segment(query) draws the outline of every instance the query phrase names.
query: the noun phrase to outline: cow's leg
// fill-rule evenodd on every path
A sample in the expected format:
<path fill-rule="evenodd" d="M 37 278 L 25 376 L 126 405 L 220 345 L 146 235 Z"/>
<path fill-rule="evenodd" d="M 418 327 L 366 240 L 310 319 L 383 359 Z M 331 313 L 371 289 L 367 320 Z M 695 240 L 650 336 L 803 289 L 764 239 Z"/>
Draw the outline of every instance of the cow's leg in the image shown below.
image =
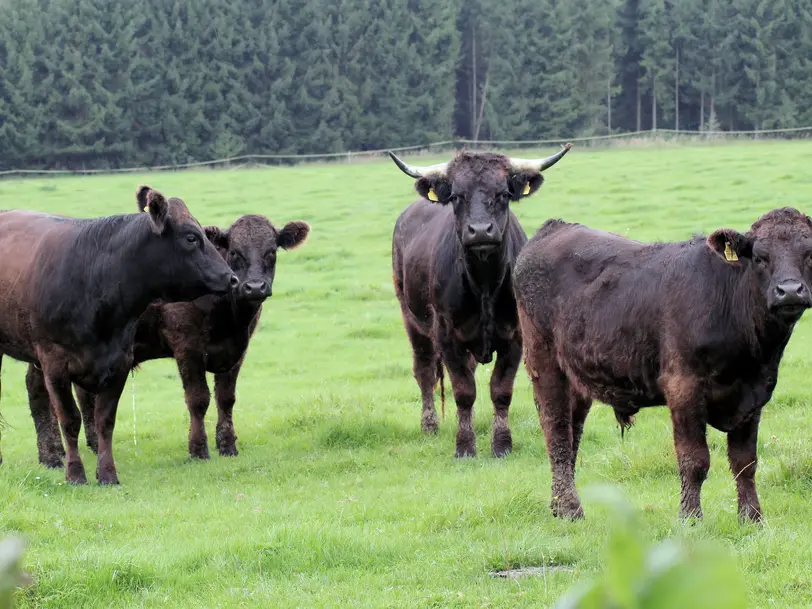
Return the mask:
<path fill-rule="evenodd" d="M 0 415 L 0 440 L 2 440 L 2 433 L 4 425 L 4 421 Z M 2 457 L 2 453 L 0 450 L 0 465 L 1 465 L 3 461 Z M 2 363 L 2 353 L 0 353 L 0 367 Z"/>
<path fill-rule="evenodd" d="M 563 372 L 552 361 L 545 361 L 543 367 L 533 368 L 531 378 L 541 426 L 543 430 L 552 474 L 552 492 L 551 508 L 555 516 L 565 518 L 583 518 L 584 514 L 576 488 L 574 478 L 574 465 L 577 454 L 574 444 L 573 403 L 572 390 Z"/>
<path fill-rule="evenodd" d="M 423 334 L 407 320 L 405 324 L 408 336 L 413 349 L 413 373 L 421 392 L 422 408 L 421 427 L 424 432 L 436 433 L 438 429 L 438 419 L 435 407 L 434 391 L 437 381 L 437 350 L 431 338 Z"/>
<path fill-rule="evenodd" d="M 98 440 L 97 431 L 95 423 L 95 414 L 96 402 L 95 395 L 75 385 L 75 390 L 80 411 L 81 411 L 87 446 L 96 454 L 98 454 Z"/>
<path fill-rule="evenodd" d="M 694 379 L 689 376 L 675 375 L 665 379 L 665 392 L 672 419 L 675 448 L 681 480 L 680 518 L 686 519 L 691 517 L 702 518 L 702 513 L 700 497 L 702 485 L 706 478 L 710 465 L 710 457 L 706 439 L 706 419 L 703 396 Z"/>
<path fill-rule="evenodd" d="M 190 414 L 190 428 L 188 444 L 189 453 L 191 457 L 205 460 L 210 458 L 204 419 L 210 403 L 210 391 L 207 384 L 205 366 L 202 358 L 193 353 L 186 352 L 176 356 L 179 371 L 184 389 L 187 407 Z"/>
<path fill-rule="evenodd" d="M 759 410 L 748 420 L 732 431 L 728 433 L 728 454 L 730 466 L 736 482 L 738 498 L 738 513 L 741 520 L 761 521 L 762 517 L 761 508 L 756 489 L 755 480 L 757 465 L 757 437 L 761 411 Z"/>
<path fill-rule="evenodd" d="M 490 382 L 490 391 L 494 409 L 494 420 L 492 434 L 492 452 L 495 457 L 502 457 L 512 452 L 512 438 L 508 420 L 509 407 L 511 403 L 515 378 L 521 361 L 522 351 L 522 344 L 520 339 L 500 344 L 497 348 L 497 356 Z"/>
<path fill-rule="evenodd" d="M 103 485 L 115 485 L 119 484 L 113 456 L 112 443 L 118 404 L 126 382 L 127 374 L 126 372 L 115 379 L 108 388 L 96 395 L 94 417 L 98 442 L 97 481 Z"/>
<path fill-rule="evenodd" d="M 586 418 L 591 408 L 592 399 L 584 398 L 571 390 L 570 397 L 572 416 L 573 435 L 572 446 L 572 466 L 574 471 L 576 466 L 577 458 Z"/>
<path fill-rule="evenodd" d="M 457 407 L 458 421 L 458 428 L 456 438 L 456 458 L 476 457 L 476 439 L 473 424 L 473 409 L 476 397 L 476 387 L 474 373 L 476 364 L 472 365 L 470 353 L 459 345 L 454 339 L 446 335 L 440 339 L 440 345 L 443 361 L 448 371 Z"/>
<path fill-rule="evenodd" d="M 215 375 L 215 399 L 218 411 L 218 420 L 216 428 L 216 445 L 221 456 L 238 456 L 238 451 L 236 445 L 237 436 L 235 434 L 232 417 L 232 413 L 236 397 L 236 384 L 242 363 L 241 359 L 234 368 L 228 372 Z"/>
<path fill-rule="evenodd" d="M 81 415 L 74 401 L 70 380 L 61 375 L 55 375 L 45 372 L 44 379 L 51 402 L 62 429 L 66 446 L 66 479 L 69 483 L 78 484 L 87 484 L 84 466 L 81 460 L 78 447 L 78 438 L 81 427 Z"/>
<path fill-rule="evenodd" d="M 577 519 L 585 517 L 575 485 L 573 465 L 576 457 L 574 442 L 574 405 L 576 401 L 569 383 L 545 340 L 539 335 L 532 322 L 523 312 L 520 306 L 519 310 L 525 353 L 525 363 L 532 385 L 540 423 L 543 430 L 552 475 L 551 510 L 556 517 Z M 585 413 L 579 410 L 579 415 L 585 417 Z"/>
<path fill-rule="evenodd" d="M 36 368 L 33 364 L 29 364 L 26 376 L 26 385 L 28 396 L 29 406 L 36 430 L 39 462 L 49 468 L 63 468 L 63 459 L 65 453 L 57 419 L 51 406 L 51 401 L 42 371 Z"/>

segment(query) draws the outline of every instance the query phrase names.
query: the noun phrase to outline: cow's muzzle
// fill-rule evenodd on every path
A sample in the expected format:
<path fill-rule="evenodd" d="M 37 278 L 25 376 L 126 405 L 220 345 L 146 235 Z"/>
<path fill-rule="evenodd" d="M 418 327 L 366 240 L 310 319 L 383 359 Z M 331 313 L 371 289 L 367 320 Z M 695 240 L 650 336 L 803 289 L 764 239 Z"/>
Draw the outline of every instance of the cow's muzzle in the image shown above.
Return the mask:
<path fill-rule="evenodd" d="M 464 232 L 462 242 L 465 248 L 475 250 L 489 250 L 497 248 L 501 243 L 501 234 L 492 222 L 485 222 L 481 223 L 469 223 Z"/>
<path fill-rule="evenodd" d="M 777 284 L 772 290 L 770 297 L 770 308 L 777 314 L 784 318 L 792 319 L 796 319 L 800 317 L 806 309 L 812 307 L 812 297 L 808 288 L 804 282 L 793 279 L 788 279 Z"/>
<path fill-rule="evenodd" d="M 264 281 L 246 281 L 239 287 L 239 296 L 245 300 L 254 301 L 261 301 L 271 296 L 271 288 L 268 282 Z"/>

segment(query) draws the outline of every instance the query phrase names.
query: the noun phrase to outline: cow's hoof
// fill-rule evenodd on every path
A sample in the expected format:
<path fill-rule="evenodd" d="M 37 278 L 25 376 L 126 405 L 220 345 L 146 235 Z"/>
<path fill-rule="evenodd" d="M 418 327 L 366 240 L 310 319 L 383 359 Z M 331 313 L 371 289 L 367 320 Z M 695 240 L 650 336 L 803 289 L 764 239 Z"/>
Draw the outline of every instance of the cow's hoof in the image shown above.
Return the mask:
<path fill-rule="evenodd" d="M 87 480 L 84 468 L 81 463 L 69 463 L 66 469 L 66 481 L 71 484 L 87 484 Z"/>
<path fill-rule="evenodd" d="M 470 458 L 474 458 L 477 456 L 475 448 L 467 447 L 457 447 L 455 454 L 455 458 L 459 459 Z"/>
<path fill-rule="evenodd" d="M 209 460 L 210 456 L 207 441 L 208 440 L 204 440 L 200 442 L 190 442 L 188 448 L 190 457 L 194 459 L 205 460 Z"/>
<path fill-rule="evenodd" d="M 426 433 L 437 434 L 438 432 L 439 425 L 436 417 L 427 417 L 422 419 L 421 423 L 421 427 L 422 431 Z"/>
<path fill-rule="evenodd" d="M 744 505 L 740 505 L 738 512 L 740 521 L 744 523 L 749 522 L 760 524 L 763 522 L 763 515 L 759 505 L 746 504 Z"/>
<path fill-rule="evenodd" d="M 119 485 L 120 483 L 116 472 L 114 472 L 101 475 L 97 474 L 98 483 L 103 486 L 112 485 Z"/>
<path fill-rule="evenodd" d="M 698 493 L 688 493 L 687 496 L 683 496 L 681 499 L 679 513 L 679 518 L 686 523 L 697 521 L 701 521 L 703 517 L 701 506 Z"/>
<path fill-rule="evenodd" d="M 584 512 L 577 495 L 569 493 L 558 496 L 554 496 L 551 502 L 551 509 L 554 516 L 561 519 L 576 520 L 584 519 Z"/>
<path fill-rule="evenodd" d="M 458 429 L 456 437 L 456 451 L 455 456 L 459 458 L 476 457 L 476 438 L 473 430 L 460 430 Z"/>
<path fill-rule="evenodd" d="M 232 445 L 227 445 L 218 447 L 219 452 L 220 456 L 229 457 L 235 457 L 239 455 L 238 450 L 234 444 L 230 444 Z"/>
<path fill-rule="evenodd" d="M 472 458 L 477 456 L 476 444 L 473 434 L 471 434 L 470 438 L 466 438 L 462 441 L 458 436 L 456 448 L 455 457 L 459 459 L 464 458 Z"/>
<path fill-rule="evenodd" d="M 64 466 L 64 464 L 61 457 L 54 455 L 49 455 L 45 456 L 41 456 L 39 460 L 41 465 L 49 469 L 62 469 Z"/>
<path fill-rule="evenodd" d="M 511 453 L 513 448 L 512 441 L 512 436 L 509 429 L 499 429 L 493 431 L 492 446 L 492 450 L 494 457 L 501 458 Z"/>
<path fill-rule="evenodd" d="M 223 456 L 237 456 L 238 452 L 236 445 L 237 437 L 232 426 L 222 426 L 218 425 L 216 432 L 216 446 L 220 455 Z"/>
<path fill-rule="evenodd" d="M 210 455 L 208 449 L 200 450 L 190 451 L 190 458 L 198 460 L 210 460 Z"/>

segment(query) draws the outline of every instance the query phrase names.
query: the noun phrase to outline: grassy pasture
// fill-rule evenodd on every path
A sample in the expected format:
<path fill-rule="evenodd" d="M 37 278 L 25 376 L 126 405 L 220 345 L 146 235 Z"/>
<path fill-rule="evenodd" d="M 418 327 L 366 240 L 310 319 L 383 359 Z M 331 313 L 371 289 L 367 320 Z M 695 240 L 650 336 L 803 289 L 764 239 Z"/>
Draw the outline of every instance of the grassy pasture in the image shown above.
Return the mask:
<path fill-rule="evenodd" d="M 314 227 L 309 241 L 299 250 L 281 253 L 274 290 L 243 369 L 234 413 L 240 457 L 221 459 L 213 448 L 214 411 L 208 417 L 213 458 L 205 463 L 190 461 L 186 448 L 188 420 L 178 375 L 172 361 L 146 363 L 124 390 L 114 442 L 121 487 L 68 487 L 63 472 L 40 468 L 25 393 L 23 364 L 4 361 L 1 410 L 8 424 L 0 444 L 0 537 L 14 531 L 29 542 L 26 564 L 37 583 L 18 597 L 22 607 L 490 607 L 546 607 L 581 577 L 599 570 L 609 522 L 607 513 L 587 503 L 584 523 L 559 522 L 549 514 L 549 467 L 526 374 L 520 370 L 511 414 L 515 453 L 500 461 L 489 456 L 491 410 L 486 391 L 490 365 L 477 370 L 480 393 L 474 418 L 480 456 L 476 460 L 454 461 L 455 410 L 450 403 L 438 437 L 421 435 L 419 393 L 411 374 L 411 356 L 391 284 L 390 241 L 394 219 L 414 197 L 411 181 L 386 160 L 366 163 L 136 175 L 0 181 L 0 208 L 20 207 L 86 217 L 135 210 L 134 191 L 141 182 L 184 199 L 201 222 L 228 226 L 240 213 L 263 212 L 278 224 L 302 218 Z M 614 482 L 633 499 L 647 538 L 713 539 L 729 546 L 747 577 L 752 607 L 799 607 L 812 605 L 812 439 L 808 436 L 812 390 L 812 322 L 806 314 L 786 350 L 776 394 L 762 417 L 758 481 L 766 526 L 738 525 L 734 484 L 727 465 L 724 434 L 708 431 L 713 464 L 703 492 L 704 523 L 684 527 L 677 519 L 679 484 L 667 409 L 644 410 L 623 443 L 609 408 L 596 405 L 586 425 L 577 481 L 581 489 L 592 483 Z M 513 207 L 529 234 L 549 217 L 559 217 L 646 240 L 676 240 L 724 226 L 745 230 L 760 213 L 785 204 L 810 210 L 812 142 L 772 142 L 671 148 L 575 149 L 549 173 L 540 193 Z M 489 570 L 543 564 L 570 567 L 515 581 L 491 578 Z M 82 450 L 91 481 L 96 463 L 89 449 Z M 714 286 L 696 286 L 698 299 Z"/>

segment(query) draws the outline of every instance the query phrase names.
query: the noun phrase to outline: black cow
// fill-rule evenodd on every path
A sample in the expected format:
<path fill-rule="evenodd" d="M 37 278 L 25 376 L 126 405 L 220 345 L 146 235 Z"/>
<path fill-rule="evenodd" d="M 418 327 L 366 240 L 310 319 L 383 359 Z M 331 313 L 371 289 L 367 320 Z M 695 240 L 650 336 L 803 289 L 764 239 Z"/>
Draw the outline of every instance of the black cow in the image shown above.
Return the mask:
<path fill-rule="evenodd" d="M 289 222 L 280 231 L 264 216 L 251 214 L 240 217 L 226 230 L 211 225 L 203 230 L 240 279 L 239 287 L 224 296 L 208 295 L 190 302 L 154 302 L 140 318 L 135 337 L 133 365 L 158 358 L 174 358 L 178 366 L 191 419 L 188 448 L 192 458 L 209 459 L 209 452 L 204 420 L 211 398 L 206 372 L 214 374 L 215 396 L 218 412 L 216 431 L 216 445 L 221 456 L 234 456 L 238 454 L 232 416 L 238 376 L 252 335 L 258 323 L 264 301 L 271 296 L 279 249 L 291 250 L 303 244 L 311 228 L 304 221 Z M 63 449 L 40 374 L 31 365 L 28 378 L 29 401 L 37 432 L 41 463 L 51 467 L 60 467 Z M 76 386 L 88 446 L 96 451 L 98 447 L 94 418 L 96 396 Z"/>
<path fill-rule="evenodd" d="M 525 364 L 531 378 L 552 469 L 552 509 L 557 516 L 582 518 L 583 513 L 574 482 L 575 463 L 583 428 L 593 398 L 611 405 L 623 430 L 631 424 L 633 415 L 641 408 L 666 404 L 670 409 L 681 482 L 680 515 L 701 517 L 700 491 L 710 464 L 705 432 L 708 424 L 728 434 L 728 457 L 737 485 L 739 514 L 742 519 L 761 520 L 761 510 L 755 486 L 757 435 L 762 408 L 769 400 L 776 384 L 780 359 L 797 321 L 811 304 L 809 286 L 812 279 L 812 220 L 796 209 L 784 208 L 769 212 L 757 220 L 745 235 L 726 228 L 685 242 L 645 244 L 575 224 L 548 220 L 521 252 L 514 268 L 514 284 L 525 347 Z"/>
<path fill-rule="evenodd" d="M 490 383 L 494 412 L 492 454 L 502 457 L 513 449 L 508 417 L 514 381 L 521 358 L 522 346 L 511 282 L 511 268 L 527 238 L 508 203 L 533 194 L 543 183 L 542 171 L 554 165 L 570 150 L 570 143 L 558 153 L 546 159 L 528 161 L 491 153 L 460 152 L 448 163 L 427 167 L 411 167 L 389 153 L 402 172 L 416 179 L 415 189 L 424 198 L 408 206 L 398 219 L 394 230 L 392 256 L 395 288 L 414 355 L 414 374 L 422 394 L 422 429 L 434 433 L 438 425 L 433 392 L 438 380 L 442 383 L 443 364 L 448 369 L 458 411 L 456 457 L 476 456 L 476 444 L 472 421 L 476 390 L 474 372 L 477 363 L 490 363 L 495 350 L 497 357 Z"/>
<path fill-rule="evenodd" d="M 145 185 L 136 194 L 141 213 L 85 220 L 25 211 L 0 212 L 0 353 L 39 366 L 45 388 L 62 427 L 67 447 L 66 479 L 72 483 L 86 483 L 85 470 L 78 451 L 78 436 L 82 419 L 72 396 L 71 383 L 99 395 L 95 415 L 99 444 L 97 478 L 101 484 L 118 484 L 112 452 L 112 437 L 119 398 L 132 365 L 136 322 L 151 303 L 159 298 L 168 301 L 190 300 L 208 293 L 225 294 L 240 283 L 181 199 L 168 199 Z"/>

